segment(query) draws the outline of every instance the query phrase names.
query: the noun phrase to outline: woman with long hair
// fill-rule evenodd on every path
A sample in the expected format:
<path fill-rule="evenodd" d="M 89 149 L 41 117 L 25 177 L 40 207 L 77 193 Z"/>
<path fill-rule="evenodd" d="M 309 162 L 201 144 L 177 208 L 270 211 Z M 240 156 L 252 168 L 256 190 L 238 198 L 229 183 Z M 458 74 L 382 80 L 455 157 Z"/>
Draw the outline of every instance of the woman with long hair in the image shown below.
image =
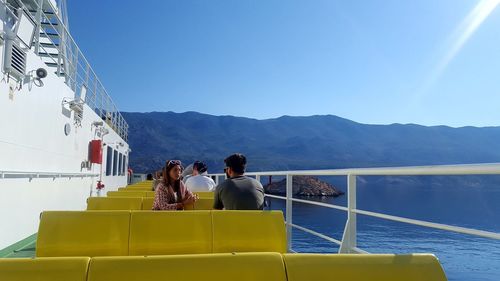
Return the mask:
<path fill-rule="evenodd" d="M 181 180 L 182 166 L 181 162 L 178 160 L 168 160 L 166 163 L 163 173 L 163 180 L 158 183 L 155 193 L 155 197 L 152 210 L 183 210 L 185 205 L 193 204 L 196 200 L 196 197 L 189 191 L 186 188 Z"/>

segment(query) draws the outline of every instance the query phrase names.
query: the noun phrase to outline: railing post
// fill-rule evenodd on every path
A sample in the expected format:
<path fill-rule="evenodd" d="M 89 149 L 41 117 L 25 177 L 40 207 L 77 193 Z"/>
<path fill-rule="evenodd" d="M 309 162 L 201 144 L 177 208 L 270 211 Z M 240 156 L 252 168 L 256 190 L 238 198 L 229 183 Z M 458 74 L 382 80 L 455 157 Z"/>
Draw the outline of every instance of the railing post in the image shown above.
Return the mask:
<path fill-rule="evenodd" d="M 259 183 L 260 181 L 260 175 L 256 175 L 256 179 Z"/>
<path fill-rule="evenodd" d="M 39 0 L 36 14 L 36 18 L 37 24 L 35 32 L 35 52 L 38 56 L 40 52 L 39 48 L 40 44 L 40 38 L 41 26 L 42 16 L 43 0 Z"/>
<path fill-rule="evenodd" d="M 293 204 L 292 200 L 293 196 L 293 179 L 292 175 L 288 174 L 286 176 L 286 220 L 287 242 L 287 252 L 292 252 L 292 210 Z"/>
<path fill-rule="evenodd" d="M 348 203 L 347 201 L 348 215 L 347 220 L 342 239 L 342 243 L 339 250 L 339 253 L 355 253 L 354 248 L 358 247 L 357 246 L 357 233 L 356 224 L 357 226 L 356 214 L 354 211 L 356 208 L 356 175 L 347 174 Z"/>

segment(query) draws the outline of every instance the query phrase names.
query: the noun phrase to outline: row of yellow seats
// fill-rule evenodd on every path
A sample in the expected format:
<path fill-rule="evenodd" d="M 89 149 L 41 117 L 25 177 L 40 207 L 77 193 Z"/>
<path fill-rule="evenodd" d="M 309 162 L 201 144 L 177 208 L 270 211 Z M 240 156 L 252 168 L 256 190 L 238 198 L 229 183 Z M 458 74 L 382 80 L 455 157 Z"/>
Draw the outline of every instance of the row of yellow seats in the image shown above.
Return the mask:
<path fill-rule="evenodd" d="M 184 211 L 180 212 L 172 211 L 46 211 L 42 213 L 37 238 L 36 257 L 81 256 L 159 255 L 174 254 L 191 254 L 237 252 L 286 252 L 286 236 L 283 215 L 281 211 Z"/>
<path fill-rule="evenodd" d="M 152 197 L 156 196 L 154 191 L 144 190 L 129 190 L 126 188 L 121 190 L 115 191 L 108 191 L 107 194 L 108 197 Z M 214 192 L 193 192 L 193 193 L 198 195 L 199 198 L 214 198 Z"/>
<path fill-rule="evenodd" d="M 89 197 L 87 200 L 87 210 L 151 210 L 153 205 L 154 197 Z M 190 205 L 186 205 L 185 208 L 187 210 L 210 210 L 213 208 L 214 198 L 199 198 L 197 201 Z"/>
<path fill-rule="evenodd" d="M 144 191 L 134 190 L 132 191 L 108 191 L 107 194 L 108 197 L 153 197 L 155 196 L 155 192 L 153 191 Z"/>
<path fill-rule="evenodd" d="M 150 191 L 152 190 L 152 186 L 151 185 L 149 186 L 136 186 L 122 187 L 118 188 L 118 191 Z"/>
<path fill-rule="evenodd" d="M 135 186 L 142 185 L 151 184 L 152 182 L 152 180 L 143 180 L 145 181 L 138 182 L 131 184 L 127 185 L 130 186 Z"/>
<path fill-rule="evenodd" d="M 150 187 L 151 189 L 153 181 L 149 181 L 147 180 L 142 182 L 131 184 L 126 186 L 126 188 L 143 187 Z"/>
<path fill-rule="evenodd" d="M 232 254 L 165 256 L 146 257 L 142 256 L 118 257 L 94 257 L 15 259 L 0 259 L 0 271 L 3 281 L 35 280 L 40 281 L 65 281 L 69 280 L 92 281 L 175 280 L 179 281 L 204 280 L 230 281 L 237 280 L 281 281 L 307 281 L 312 280 L 331 281 L 338 280 L 361 281 L 371 280 L 398 281 L 402 280 L 409 281 L 447 281 L 446 276 L 439 262 L 434 255 L 426 254 L 409 255 L 329 254 L 292 254 L 266 253 L 238 253 Z"/>

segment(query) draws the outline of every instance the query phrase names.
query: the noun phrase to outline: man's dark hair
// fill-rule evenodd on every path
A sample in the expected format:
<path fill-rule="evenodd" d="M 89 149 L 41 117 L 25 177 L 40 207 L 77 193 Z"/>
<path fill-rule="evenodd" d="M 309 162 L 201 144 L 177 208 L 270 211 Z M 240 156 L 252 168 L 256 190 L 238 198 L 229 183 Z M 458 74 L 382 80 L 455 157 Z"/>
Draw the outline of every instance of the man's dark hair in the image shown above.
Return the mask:
<path fill-rule="evenodd" d="M 243 154 L 237 153 L 232 155 L 231 155 L 224 160 L 226 167 L 228 167 L 232 169 L 234 173 L 242 174 L 245 172 L 246 164 L 246 158 Z"/>
<path fill-rule="evenodd" d="M 147 174 L 146 180 L 153 180 L 153 176 L 150 172 L 149 174 Z"/>
<path fill-rule="evenodd" d="M 193 170 L 197 170 L 199 173 L 203 173 L 207 171 L 207 165 L 204 163 L 200 161 L 195 161 L 193 165 Z"/>

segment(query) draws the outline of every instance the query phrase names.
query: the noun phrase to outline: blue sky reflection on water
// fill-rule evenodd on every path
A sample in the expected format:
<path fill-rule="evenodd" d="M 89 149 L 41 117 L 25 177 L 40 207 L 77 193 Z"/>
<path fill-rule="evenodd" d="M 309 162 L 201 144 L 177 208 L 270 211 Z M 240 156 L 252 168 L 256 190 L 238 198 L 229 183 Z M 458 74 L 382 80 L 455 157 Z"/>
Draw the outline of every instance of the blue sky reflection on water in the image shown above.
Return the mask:
<path fill-rule="evenodd" d="M 463 189 L 456 186 L 430 186 L 424 184 L 435 181 L 432 177 L 427 177 L 421 181 L 412 181 L 414 186 L 380 185 L 380 178 L 370 177 L 362 179 L 367 183 L 358 185 L 358 208 L 361 209 L 390 214 L 416 219 L 499 232 L 500 212 L 496 203 L 500 201 L 500 195 L 497 177 L 488 176 L 481 179 L 490 185 L 470 187 L 473 178 L 465 176 L 465 181 L 469 181 Z M 500 276 L 500 241 L 389 221 L 358 214 L 358 247 L 373 253 L 433 253 L 439 258 L 450 280 L 461 281 L 477 280 L 484 281 L 497 281 Z M 346 212 L 299 203 L 294 203 L 293 216 L 294 223 L 340 240 L 342 235 L 346 219 Z M 339 247 L 329 242 L 296 229 L 293 232 L 293 249 L 300 252 L 337 252 Z M 338 198 L 311 197 L 308 199 L 345 206 L 346 204 L 346 195 Z M 324 180 L 332 183 L 340 189 L 345 191 L 345 180 L 340 177 L 320 177 Z M 285 210 L 284 201 L 273 199 L 271 208 Z M 408 182 L 408 178 L 402 177 L 404 182 Z M 392 182 L 400 182 L 391 178 Z M 458 180 L 464 180 L 464 176 Z"/>

